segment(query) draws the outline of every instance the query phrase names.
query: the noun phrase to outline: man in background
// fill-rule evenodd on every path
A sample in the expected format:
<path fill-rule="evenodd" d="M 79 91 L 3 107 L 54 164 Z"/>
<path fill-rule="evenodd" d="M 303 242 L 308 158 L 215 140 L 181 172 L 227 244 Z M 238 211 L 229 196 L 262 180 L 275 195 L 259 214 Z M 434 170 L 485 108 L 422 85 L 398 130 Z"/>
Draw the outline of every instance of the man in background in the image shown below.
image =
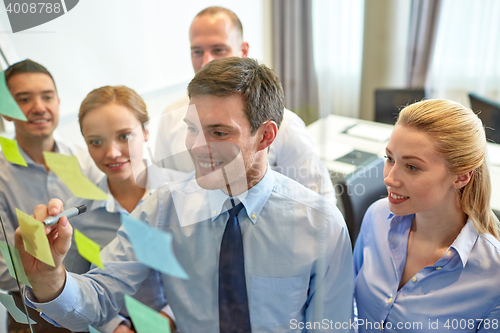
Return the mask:
<path fill-rule="evenodd" d="M 315 151 L 313 142 L 306 129 L 304 122 L 292 111 L 285 109 L 283 120 L 276 139 L 270 147 L 268 155 L 268 161 L 272 169 L 281 173 L 335 202 L 335 192 L 328 172 Z M 195 74 L 208 63 L 215 59 L 235 56 L 240 57 L 247 57 L 249 52 L 249 44 L 243 40 L 243 28 L 241 22 L 234 12 L 226 8 L 220 7 L 208 7 L 197 14 L 192 22 L 189 32 L 191 51 L 191 59 Z M 187 94 L 167 107 L 160 123 L 155 151 L 155 162 L 162 161 L 164 167 L 170 168 L 186 172 L 190 172 L 194 170 L 190 157 L 185 148 L 186 126 L 182 120 L 185 113 L 181 108 L 186 108 L 189 103 Z"/>

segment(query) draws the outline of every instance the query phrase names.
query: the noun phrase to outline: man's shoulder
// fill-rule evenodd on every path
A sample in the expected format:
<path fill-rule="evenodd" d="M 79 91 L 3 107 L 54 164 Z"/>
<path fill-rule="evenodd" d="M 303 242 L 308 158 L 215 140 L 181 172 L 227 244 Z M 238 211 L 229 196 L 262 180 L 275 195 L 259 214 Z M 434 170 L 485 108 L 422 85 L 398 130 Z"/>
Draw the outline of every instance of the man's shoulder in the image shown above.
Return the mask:
<path fill-rule="evenodd" d="M 85 149 L 81 147 L 70 142 L 66 142 L 60 139 L 55 139 L 56 144 L 60 154 L 73 155 L 78 156 L 88 155 L 88 151 Z"/>
<path fill-rule="evenodd" d="M 295 127 L 295 128 L 299 127 L 305 129 L 306 127 L 304 122 L 297 114 L 290 110 L 285 108 L 284 110 L 282 123 L 280 127 L 281 128 Z"/>
<path fill-rule="evenodd" d="M 166 185 L 163 185 L 155 190 L 136 207 L 132 213 L 132 217 L 139 218 L 145 220 L 146 217 L 157 214 L 160 209 L 164 209 L 171 204 L 171 193 L 170 188 L 167 183 Z"/>
<path fill-rule="evenodd" d="M 6 160 L 4 153 L 0 150 L 0 186 L 4 185 L 6 181 L 10 178 L 10 168 L 12 167 L 10 162 Z"/>
<path fill-rule="evenodd" d="M 7 160 L 3 152 L 1 150 L 0 152 L 0 183 L 3 184 L 8 184 L 8 183 L 13 181 L 17 177 L 16 174 L 16 169 L 17 169 L 22 172 L 24 169 L 27 170 L 27 168 L 23 166 L 19 166 L 12 163 Z"/>
<path fill-rule="evenodd" d="M 4 169 L 7 165 L 10 165 L 10 162 L 8 161 L 7 160 L 3 152 L 4 151 L 0 151 L 0 171 Z"/>
<path fill-rule="evenodd" d="M 271 170 L 274 174 L 275 178 L 275 182 L 273 188 L 272 195 L 281 198 L 281 200 L 288 200 L 300 206 L 323 213 L 323 214 L 332 216 L 337 220 L 339 219 L 343 221 L 341 214 L 336 205 L 333 201 L 315 192 L 294 180 L 281 174 L 281 173 Z"/>

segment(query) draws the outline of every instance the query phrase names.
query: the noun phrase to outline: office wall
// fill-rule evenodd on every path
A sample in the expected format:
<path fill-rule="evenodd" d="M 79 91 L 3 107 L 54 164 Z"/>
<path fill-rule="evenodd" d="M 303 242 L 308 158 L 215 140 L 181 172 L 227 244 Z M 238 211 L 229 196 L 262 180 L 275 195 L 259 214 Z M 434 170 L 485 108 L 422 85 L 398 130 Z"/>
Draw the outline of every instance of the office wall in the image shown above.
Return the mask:
<path fill-rule="evenodd" d="M 270 61 L 270 52 L 265 49 L 270 47 L 268 21 L 264 21 L 265 2 L 270 0 L 247 1 L 243 0 L 222 0 L 218 1 L 202 0 L 179 1 L 171 0 L 86 0 L 79 2 L 75 8 L 55 20 L 19 33 L 12 34 L 5 9 L 0 5 L 0 45 L 11 63 L 27 58 L 37 61 L 46 66 L 52 73 L 55 79 L 61 100 L 61 125 L 74 123 L 79 105 L 87 93 L 93 89 L 105 85 L 126 85 L 136 90 L 146 99 L 150 113 L 154 114 L 160 112 L 171 101 L 183 93 L 187 84 L 193 75 L 190 59 L 188 32 L 191 21 L 198 11 L 212 5 L 221 5 L 233 10 L 240 18 L 244 27 L 244 37 L 250 44 L 250 56 L 264 62 Z M 59 132 L 64 136 L 66 132 L 74 133 L 72 129 L 61 128 Z"/>
<path fill-rule="evenodd" d="M 405 78 L 409 20 L 410 14 L 410 0 L 370 0 L 365 2 L 365 10 L 361 90 L 360 97 L 360 119 L 374 120 L 374 90 L 378 88 L 396 88 L 405 86 Z"/>

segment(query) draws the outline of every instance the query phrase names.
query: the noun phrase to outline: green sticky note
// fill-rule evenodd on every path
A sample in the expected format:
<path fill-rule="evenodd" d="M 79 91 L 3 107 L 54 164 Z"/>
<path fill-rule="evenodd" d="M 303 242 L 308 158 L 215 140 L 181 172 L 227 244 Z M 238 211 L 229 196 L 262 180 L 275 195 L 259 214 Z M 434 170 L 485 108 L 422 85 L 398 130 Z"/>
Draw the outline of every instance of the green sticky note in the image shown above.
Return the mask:
<path fill-rule="evenodd" d="M 0 303 L 2 303 L 17 323 L 28 324 L 26 314 L 19 309 L 16 305 L 14 300 L 12 296 L 8 294 L 2 293 L 0 293 Z M 29 318 L 31 324 L 36 324 L 36 322 L 30 318 L 30 320 Z"/>
<path fill-rule="evenodd" d="M 45 228 L 44 224 L 16 208 L 16 212 L 23 239 L 24 248 L 27 252 L 39 260 L 55 268 L 55 265 L 49 243 L 45 232 Z"/>
<path fill-rule="evenodd" d="M 89 238 L 76 229 L 74 229 L 74 238 L 79 254 L 84 258 L 104 270 L 104 266 L 101 260 L 100 255 L 100 246 Z"/>
<path fill-rule="evenodd" d="M 0 114 L 13 118 L 18 119 L 24 121 L 28 121 L 24 114 L 19 107 L 10 93 L 8 89 L 6 84 L 4 72 L 0 72 Z"/>
<path fill-rule="evenodd" d="M 8 246 L 4 241 L 0 241 L 0 251 L 3 256 L 11 276 L 16 279 L 16 273 L 20 283 L 24 284 L 31 287 L 24 270 L 20 256 L 19 252 L 16 248 L 12 246 Z M 15 266 L 15 271 L 13 270 Z M 9 251 L 10 248 L 10 253 Z"/>
<path fill-rule="evenodd" d="M 4 154 L 6 159 L 12 163 L 27 167 L 27 164 L 20 152 L 18 148 L 17 142 L 18 141 L 9 139 L 0 136 L 0 145 Z"/>
<path fill-rule="evenodd" d="M 47 167 L 53 171 L 63 182 L 75 196 L 86 199 L 93 200 L 107 200 L 108 195 L 82 174 L 78 160 L 75 156 L 64 155 L 52 152 L 43 152 L 43 153 Z"/>
<path fill-rule="evenodd" d="M 144 333 L 157 332 L 170 333 L 170 324 L 168 319 L 157 312 L 128 295 L 125 295 L 125 304 L 135 328 L 138 333 Z"/>
<path fill-rule="evenodd" d="M 89 333 L 100 333 L 98 330 L 89 325 L 88 327 L 89 329 Z"/>

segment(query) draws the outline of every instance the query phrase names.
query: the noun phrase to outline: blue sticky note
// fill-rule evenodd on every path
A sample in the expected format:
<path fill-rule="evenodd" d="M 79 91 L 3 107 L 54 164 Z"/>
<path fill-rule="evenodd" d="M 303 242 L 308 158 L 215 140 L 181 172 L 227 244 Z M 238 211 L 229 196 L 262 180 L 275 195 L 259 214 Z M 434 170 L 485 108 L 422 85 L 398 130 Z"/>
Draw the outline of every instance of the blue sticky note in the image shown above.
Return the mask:
<path fill-rule="evenodd" d="M 0 114 L 13 118 L 18 119 L 24 121 L 28 121 L 24 114 L 19 107 L 10 93 L 8 89 L 6 84 L 4 72 L 0 72 Z"/>
<path fill-rule="evenodd" d="M 141 221 L 135 219 L 126 214 L 121 214 L 121 220 L 122 224 L 125 228 L 129 239 L 133 247 L 135 255 L 139 261 L 152 268 L 168 275 L 184 279 L 188 279 L 188 275 L 184 270 L 175 257 L 172 250 L 172 235 L 163 231 L 156 229 Z"/>
<path fill-rule="evenodd" d="M 89 329 L 89 333 L 100 333 L 98 330 L 89 325 L 88 327 Z"/>
<path fill-rule="evenodd" d="M 2 303 L 6 308 L 15 321 L 22 324 L 28 324 L 26 314 L 17 307 L 13 298 L 10 294 L 0 293 L 0 303 Z M 30 323 L 32 324 L 36 324 L 36 322 L 30 318 Z"/>

